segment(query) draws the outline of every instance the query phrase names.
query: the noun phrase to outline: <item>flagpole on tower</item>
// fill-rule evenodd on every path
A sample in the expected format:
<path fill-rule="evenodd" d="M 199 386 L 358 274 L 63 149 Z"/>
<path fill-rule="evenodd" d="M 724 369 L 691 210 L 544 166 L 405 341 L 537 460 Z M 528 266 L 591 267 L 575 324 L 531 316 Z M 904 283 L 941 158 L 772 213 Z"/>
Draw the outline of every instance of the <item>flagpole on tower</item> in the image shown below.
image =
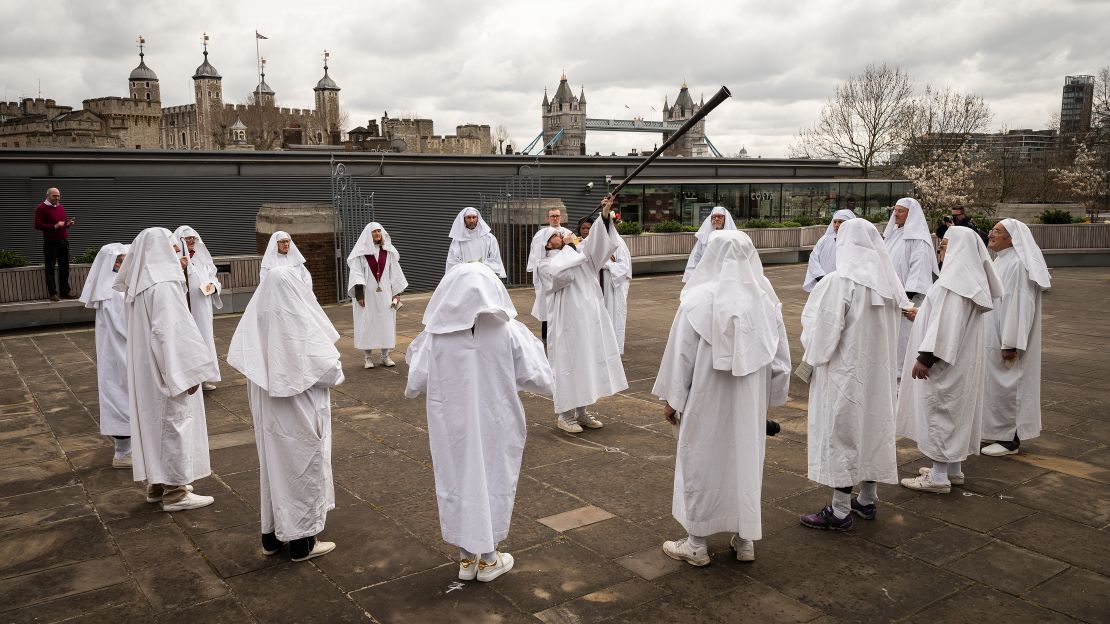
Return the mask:
<path fill-rule="evenodd" d="M 256 98 L 255 103 L 259 111 L 259 148 L 268 149 L 269 142 L 262 143 L 267 140 L 264 118 L 264 110 L 261 98 L 261 90 L 264 74 L 264 67 L 265 61 L 260 54 L 260 40 L 268 39 L 256 30 L 256 60 L 258 75 L 258 83 L 256 87 Z"/>

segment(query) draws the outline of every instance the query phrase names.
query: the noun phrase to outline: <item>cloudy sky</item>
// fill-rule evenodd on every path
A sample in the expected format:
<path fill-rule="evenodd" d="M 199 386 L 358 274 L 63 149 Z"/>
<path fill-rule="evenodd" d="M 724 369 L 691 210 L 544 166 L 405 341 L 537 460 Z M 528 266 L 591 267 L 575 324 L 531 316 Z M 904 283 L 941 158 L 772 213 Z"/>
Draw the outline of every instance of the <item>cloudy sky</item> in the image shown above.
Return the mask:
<path fill-rule="evenodd" d="M 706 132 L 721 151 L 732 154 L 745 146 L 751 155 L 782 156 L 799 127 L 812 123 L 835 85 L 873 61 L 902 65 L 918 85 L 948 85 L 986 97 L 994 113 L 992 127 L 1044 128 L 1058 110 L 1065 75 L 1092 74 L 1110 62 L 1110 2 L 1054 0 L 702 2 L 665 1 L 462 1 L 434 0 L 366 1 L 56 0 L 0 1 L 0 97 L 7 101 L 38 94 L 78 108 L 84 98 L 127 94 L 127 75 L 138 62 L 135 40 L 141 33 L 147 40 L 147 63 L 160 77 L 163 106 L 192 103 L 191 75 L 201 60 L 201 33 L 210 35 L 210 59 L 223 76 L 225 101 L 242 102 L 257 83 L 254 30 L 270 38 L 261 42 L 269 83 L 282 107 L 311 107 L 325 47 L 331 52 L 330 73 L 342 88 L 341 100 L 353 127 L 388 112 L 434 118 L 437 134 L 451 134 L 460 123 L 504 124 L 520 147 L 540 132 L 540 104 L 545 86 L 553 92 L 564 69 L 576 91 L 585 86 L 589 117 L 658 117 L 665 95 L 672 101 L 685 80 L 696 98 L 727 84 L 735 96 L 710 116 Z M 650 148 L 657 139 L 645 134 L 589 133 L 588 151 L 626 153 L 631 147 Z"/>

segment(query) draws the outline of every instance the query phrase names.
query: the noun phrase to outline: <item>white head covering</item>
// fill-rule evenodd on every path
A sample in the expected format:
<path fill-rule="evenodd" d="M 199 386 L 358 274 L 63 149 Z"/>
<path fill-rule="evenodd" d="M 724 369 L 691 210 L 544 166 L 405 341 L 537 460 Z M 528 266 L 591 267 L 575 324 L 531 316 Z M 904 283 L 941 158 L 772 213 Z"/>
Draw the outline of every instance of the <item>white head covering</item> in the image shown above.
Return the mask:
<path fill-rule="evenodd" d="M 836 236 L 836 231 L 833 226 L 833 221 L 840 220 L 845 222 L 857 217 L 854 212 L 848 209 L 842 209 L 835 212 L 823 236 Z"/>
<path fill-rule="evenodd" d="M 978 234 L 969 228 L 962 226 L 952 226 L 946 231 L 944 239 L 948 241 L 941 273 L 935 284 L 970 300 L 982 309 L 993 309 L 993 299 L 1003 296 L 1003 289 L 994 271 L 992 259 Z"/>
<path fill-rule="evenodd" d="M 426 331 L 432 334 L 443 334 L 472 328 L 479 314 L 491 314 L 505 321 L 514 319 L 517 313 L 506 289 L 492 269 L 483 263 L 463 263 L 456 266 L 446 273 L 434 292 L 427 306 L 422 320 Z"/>
<path fill-rule="evenodd" d="M 769 281 L 765 278 L 756 248 L 746 233 L 738 231 L 715 231 L 710 235 L 706 251 L 680 295 L 680 306 L 686 310 L 691 324 L 701 337 L 710 343 L 714 369 L 729 372 L 735 376 L 747 375 L 770 363 L 776 355 L 780 336 L 778 322 L 780 303 Z"/>
<path fill-rule="evenodd" d="M 127 259 L 116 276 L 114 289 L 126 293 L 126 301 L 131 302 L 142 292 L 157 283 L 170 281 L 184 282 L 185 278 L 180 262 L 171 244 L 172 234 L 164 228 L 155 227 L 143 230 L 131 244 Z"/>
<path fill-rule="evenodd" d="M 388 252 L 393 254 L 395 259 L 399 261 L 399 254 L 396 248 L 392 245 L 390 236 L 385 228 L 379 222 L 370 222 L 363 230 L 348 256 L 348 262 L 356 258 L 368 255 L 376 255 L 378 251 L 378 245 L 373 241 L 372 232 L 377 229 L 380 229 L 382 233 L 382 245 Z"/>
<path fill-rule="evenodd" d="M 1010 235 L 1015 250 L 1021 262 L 1028 272 L 1030 279 L 1037 283 L 1042 289 L 1049 289 L 1051 285 L 1050 275 L 1041 250 L 1035 241 L 1031 232 L 1027 225 L 1020 221 L 1013 219 L 1004 219 L 1000 222 Z"/>
<path fill-rule="evenodd" d="M 288 233 L 281 231 L 277 231 L 271 235 L 261 262 L 261 268 L 272 269 L 281 266 L 296 266 L 305 263 L 305 259 L 298 249 Z M 280 240 L 290 240 L 290 248 L 285 255 L 278 253 L 277 245 Z"/>
<path fill-rule="evenodd" d="M 316 300 L 311 290 L 301 279 L 294 267 L 283 266 L 271 269 L 253 294 L 232 338 L 227 357 L 228 364 L 240 372 L 272 397 L 291 397 L 304 392 L 335 367 L 341 356 L 334 345 L 340 336 Z"/>
<path fill-rule="evenodd" d="M 453 223 L 449 236 L 454 240 L 463 241 L 481 237 L 491 232 L 491 228 L 486 223 L 478 210 L 472 207 L 467 207 L 458 213 Z M 478 215 L 478 225 L 472 230 L 467 228 L 464 219 L 468 215 Z"/>
<path fill-rule="evenodd" d="M 546 246 L 551 237 L 556 234 L 563 234 L 565 229 L 561 227 L 557 228 L 549 227 L 542 227 L 533 238 L 529 254 L 529 270 L 533 270 L 540 259 L 544 258 L 546 253 Z"/>
<path fill-rule="evenodd" d="M 892 300 L 900 307 L 910 306 L 910 302 L 906 297 L 903 285 L 895 272 L 885 244 L 873 224 L 863 219 L 851 219 L 841 224 L 836 240 L 836 258 L 837 274 L 870 289 L 883 299 Z"/>
<path fill-rule="evenodd" d="M 194 229 L 187 225 L 182 225 L 175 230 L 174 235 L 176 242 L 183 250 L 188 249 L 183 239 L 191 236 L 197 238 L 194 248 L 194 253 L 190 261 L 202 265 L 215 267 L 214 261 L 210 253 L 199 234 Z"/>
<path fill-rule="evenodd" d="M 722 214 L 725 216 L 725 224 L 722 230 L 735 230 L 737 229 L 731 213 L 723 207 L 717 206 L 712 209 L 709 216 L 705 218 L 695 235 L 698 241 L 705 243 L 712 232 L 716 231 L 712 223 L 712 216 Z"/>
<path fill-rule="evenodd" d="M 902 228 L 902 239 L 917 239 L 924 240 L 932 244 L 932 234 L 930 230 L 920 203 L 915 199 L 907 197 L 898 200 L 894 206 L 905 206 L 909 211 L 905 224 Z M 889 238 L 894 230 L 898 229 L 895 220 L 893 209 L 882 237 Z"/>
<path fill-rule="evenodd" d="M 95 308 L 97 303 L 111 298 L 114 293 L 114 286 L 117 275 L 113 270 L 115 261 L 119 255 L 127 253 L 131 246 L 119 243 L 109 243 L 100 249 L 86 278 L 79 300 L 88 308 Z"/>

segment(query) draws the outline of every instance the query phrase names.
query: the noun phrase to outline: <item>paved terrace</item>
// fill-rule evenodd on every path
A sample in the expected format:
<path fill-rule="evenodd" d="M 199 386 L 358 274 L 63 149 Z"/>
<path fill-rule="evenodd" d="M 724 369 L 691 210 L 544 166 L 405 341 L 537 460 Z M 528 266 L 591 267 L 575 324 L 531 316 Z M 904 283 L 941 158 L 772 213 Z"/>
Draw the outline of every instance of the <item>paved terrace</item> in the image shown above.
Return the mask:
<path fill-rule="evenodd" d="M 966 463 L 967 484 L 942 497 L 883 485 L 880 516 L 845 535 L 800 528 L 796 516 L 825 504 L 830 492 L 806 480 L 806 387 L 794 380 L 791 404 L 773 411 L 784 432 L 768 441 L 764 485 L 764 536 L 752 565 L 734 561 L 724 535 L 710 539 L 713 564 L 700 570 L 664 557 L 661 542 L 684 534 L 669 515 L 675 443 L 650 392 L 681 284 L 675 275 L 634 280 L 625 365 L 631 388 L 596 405 L 607 427 L 577 436 L 556 433 L 550 400 L 527 396 L 529 432 L 511 534 L 503 548 L 517 556 L 517 568 L 494 583 L 455 585 L 454 549 L 440 540 L 423 402 L 401 399 L 406 368 L 364 370 L 351 342 L 350 311 L 338 305 L 327 310 L 341 332 L 347 382 L 334 392 L 334 465 L 337 501 L 323 537 L 338 543 L 336 552 L 304 564 L 259 554 L 257 459 L 243 378 L 224 365 L 224 383 L 206 397 L 214 475 L 196 484 L 199 491 L 217 497 L 213 507 L 169 515 L 145 503 L 129 472 L 110 469 L 111 445 L 97 434 L 97 396 L 92 328 L 1 337 L 0 471 L 0 621 L 329 622 L 728 622 L 946 621 L 1013 622 L 1107 621 L 1110 617 L 1110 388 L 1110 318 L 1104 309 L 1110 274 L 1106 269 L 1058 269 L 1045 303 L 1044 434 L 1010 458 L 974 458 Z M 781 297 L 796 360 L 803 266 L 768 268 Z M 426 295 L 410 297 L 399 322 L 401 352 L 419 330 Z M 900 444 L 899 456 L 904 476 L 925 464 L 913 446 Z M 237 319 L 219 317 L 215 327 L 221 352 L 225 351 Z M 518 310 L 530 309 L 531 289 L 513 291 Z"/>

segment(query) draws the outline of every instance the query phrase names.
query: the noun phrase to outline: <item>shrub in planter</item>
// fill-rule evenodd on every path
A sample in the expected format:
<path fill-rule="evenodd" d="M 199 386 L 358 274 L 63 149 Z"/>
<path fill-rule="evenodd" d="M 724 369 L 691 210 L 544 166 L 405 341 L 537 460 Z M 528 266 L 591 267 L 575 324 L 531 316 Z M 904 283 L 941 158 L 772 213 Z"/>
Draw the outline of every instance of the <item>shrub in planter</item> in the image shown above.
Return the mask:
<path fill-rule="evenodd" d="M 861 216 L 865 219 L 873 223 L 884 223 L 888 221 L 890 216 L 888 212 L 877 212 L 868 214 Z"/>
<path fill-rule="evenodd" d="M 673 233 L 685 231 L 683 225 L 677 221 L 673 220 L 668 220 L 657 223 L 651 230 L 656 233 Z"/>
<path fill-rule="evenodd" d="M 29 262 L 27 258 L 18 252 L 7 250 L 0 250 L 0 269 L 5 268 L 11 268 L 27 266 Z"/>
<path fill-rule="evenodd" d="M 642 234 L 643 232 L 642 226 L 638 222 L 624 221 L 619 221 L 617 224 L 617 230 L 619 234 L 633 236 Z"/>
<path fill-rule="evenodd" d="M 1054 210 L 1047 210 L 1038 216 L 1039 221 L 1044 224 L 1070 224 L 1076 222 L 1070 212 L 1060 209 L 1056 209 Z"/>
<path fill-rule="evenodd" d="M 99 250 L 94 247 L 87 247 L 83 253 L 73 258 L 73 263 L 78 264 L 91 264 L 95 259 Z"/>
<path fill-rule="evenodd" d="M 796 222 L 798 227 L 815 225 L 817 222 L 814 218 L 809 215 L 803 214 L 794 218 L 791 222 Z"/>
<path fill-rule="evenodd" d="M 751 219 L 739 225 L 740 229 L 759 229 L 773 227 L 773 222 L 762 219 Z"/>
<path fill-rule="evenodd" d="M 804 225 L 800 221 L 794 220 L 782 222 L 781 227 L 787 228 L 788 227 L 801 227 Z"/>

